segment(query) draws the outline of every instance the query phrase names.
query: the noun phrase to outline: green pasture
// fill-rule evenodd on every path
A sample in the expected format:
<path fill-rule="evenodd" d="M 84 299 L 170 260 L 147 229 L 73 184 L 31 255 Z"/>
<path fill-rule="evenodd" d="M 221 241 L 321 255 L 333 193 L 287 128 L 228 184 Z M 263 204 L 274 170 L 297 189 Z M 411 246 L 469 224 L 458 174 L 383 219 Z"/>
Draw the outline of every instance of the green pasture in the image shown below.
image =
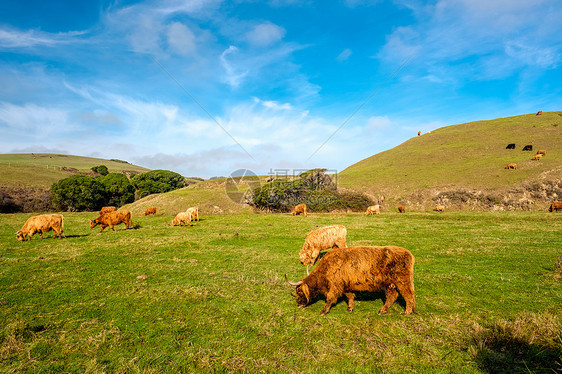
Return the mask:
<path fill-rule="evenodd" d="M 66 239 L 52 239 L 52 232 L 27 242 L 18 242 L 14 235 L 30 214 L 0 214 L 0 373 L 174 373 L 178 372 L 401 373 L 551 373 L 562 370 L 562 213 L 518 212 L 474 213 L 390 213 L 367 217 L 362 214 L 311 214 L 307 217 L 284 214 L 258 214 L 204 215 L 191 227 L 171 227 L 172 215 L 134 216 L 135 229 L 90 230 L 88 223 L 97 213 L 64 213 Z M 303 310 L 296 307 L 294 288 L 284 283 L 284 273 L 294 282 L 306 276 L 305 268 L 297 258 L 307 232 L 328 224 L 343 224 L 348 228 L 348 245 L 398 245 L 409 249 L 415 256 L 416 315 L 404 317 L 400 299 L 384 317 L 377 314 L 383 303 L 381 292 L 358 294 L 354 312 L 347 313 L 345 300 L 341 300 L 324 318 L 319 315 L 325 301 L 321 298 Z"/>

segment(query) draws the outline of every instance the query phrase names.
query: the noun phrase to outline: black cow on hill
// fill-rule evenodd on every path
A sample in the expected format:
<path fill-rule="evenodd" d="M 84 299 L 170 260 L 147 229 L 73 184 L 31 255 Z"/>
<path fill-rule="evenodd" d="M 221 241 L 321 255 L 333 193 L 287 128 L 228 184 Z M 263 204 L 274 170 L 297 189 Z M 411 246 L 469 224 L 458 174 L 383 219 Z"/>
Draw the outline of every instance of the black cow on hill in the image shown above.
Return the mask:
<path fill-rule="evenodd" d="M 507 145 L 506 149 L 515 149 L 515 143 L 511 143 Z"/>
<path fill-rule="evenodd" d="M 527 145 L 521 150 L 526 151 L 532 151 L 532 145 Z"/>

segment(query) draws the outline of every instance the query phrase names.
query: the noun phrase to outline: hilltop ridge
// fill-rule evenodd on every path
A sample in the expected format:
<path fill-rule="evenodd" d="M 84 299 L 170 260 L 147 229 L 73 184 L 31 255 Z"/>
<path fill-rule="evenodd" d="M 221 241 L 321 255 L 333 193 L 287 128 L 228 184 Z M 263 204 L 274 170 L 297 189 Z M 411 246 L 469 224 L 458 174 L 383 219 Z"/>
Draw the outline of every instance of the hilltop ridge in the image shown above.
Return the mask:
<path fill-rule="evenodd" d="M 343 170 L 338 177 L 339 187 L 362 191 L 374 197 L 384 196 L 390 209 L 394 204 L 403 203 L 414 209 L 424 210 L 439 202 L 459 210 L 471 209 L 480 210 L 543 209 L 550 200 L 562 199 L 562 112 L 546 112 L 541 115 L 529 114 L 484 121 L 479 121 L 443 127 L 420 136 L 416 136 L 393 148 L 362 160 Z M 531 161 L 537 149 L 545 149 L 548 154 L 540 161 Z M 505 170 L 505 165 L 512 162 L 518 165 L 517 170 Z M 533 145 L 533 152 L 522 150 L 525 145 Z M 507 144 L 515 143 L 515 149 L 506 149 Z"/>

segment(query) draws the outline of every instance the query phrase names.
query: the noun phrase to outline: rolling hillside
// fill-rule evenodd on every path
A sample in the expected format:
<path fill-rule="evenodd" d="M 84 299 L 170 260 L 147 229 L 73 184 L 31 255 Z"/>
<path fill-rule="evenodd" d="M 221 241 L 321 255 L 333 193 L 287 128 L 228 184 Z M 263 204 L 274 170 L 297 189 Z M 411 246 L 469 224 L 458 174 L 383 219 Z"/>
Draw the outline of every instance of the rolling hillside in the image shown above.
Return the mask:
<path fill-rule="evenodd" d="M 108 167 L 109 172 L 128 173 L 143 173 L 151 170 L 125 162 L 116 161 L 112 161 L 105 159 L 68 155 L 54 154 L 0 154 L 0 187 L 16 187 L 49 188 L 54 183 L 59 180 L 81 172 L 86 173 L 91 171 L 90 169 L 95 166 L 104 165 Z"/>
<path fill-rule="evenodd" d="M 373 197 L 385 196 L 385 204 L 389 210 L 394 204 L 405 203 L 415 210 L 426 210 L 436 203 L 443 203 L 456 210 L 475 209 L 542 209 L 553 199 L 562 199 L 562 112 L 547 112 L 540 116 L 530 114 L 444 127 L 411 139 L 392 149 L 372 156 L 349 167 L 340 173 L 338 178 L 339 186 L 365 192 Z M 540 161 L 532 161 L 531 157 L 540 149 L 546 149 L 546 156 Z M 517 170 L 505 170 L 506 163 L 517 163 Z M 525 145 L 533 145 L 533 152 L 521 151 Z M 505 149 L 508 143 L 515 143 L 515 149 Z"/>

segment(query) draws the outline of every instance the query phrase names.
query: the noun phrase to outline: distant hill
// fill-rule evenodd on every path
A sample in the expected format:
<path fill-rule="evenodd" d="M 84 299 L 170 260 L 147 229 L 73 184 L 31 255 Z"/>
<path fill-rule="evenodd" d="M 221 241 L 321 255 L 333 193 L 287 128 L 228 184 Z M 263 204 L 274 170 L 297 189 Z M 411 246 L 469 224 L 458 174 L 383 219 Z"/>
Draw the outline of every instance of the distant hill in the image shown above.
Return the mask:
<path fill-rule="evenodd" d="M 346 168 L 338 176 L 339 188 L 347 188 L 364 192 L 375 198 L 385 196 L 383 207 L 393 209 L 399 202 L 408 205 L 414 210 L 425 210 L 437 203 L 442 203 L 455 210 L 477 209 L 507 210 L 516 209 L 544 209 L 551 200 L 562 200 L 562 112 L 546 112 L 539 116 L 530 114 L 444 127 L 422 135 L 414 137 L 396 147 L 372 156 Z M 546 156 L 540 161 L 532 161 L 531 157 L 540 149 L 546 150 Z M 506 163 L 517 163 L 517 170 L 505 170 Z M 533 152 L 521 151 L 525 145 L 533 145 Z M 509 143 L 515 143 L 515 149 L 505 149 Z"/>
<path fill-rule="evenodd" d="M 125 161 L 104 159 L 69 155 L 55 154 L 0 154 L 0 187 L 16 187 L 49 188 L 54 183 L 61 179 L 80 173 L 90 173 L 93 166 L 105 165 L 110 172 L 130 174 L 149 172 L 150 169 L 145 168 L 131 164 Z"/>

